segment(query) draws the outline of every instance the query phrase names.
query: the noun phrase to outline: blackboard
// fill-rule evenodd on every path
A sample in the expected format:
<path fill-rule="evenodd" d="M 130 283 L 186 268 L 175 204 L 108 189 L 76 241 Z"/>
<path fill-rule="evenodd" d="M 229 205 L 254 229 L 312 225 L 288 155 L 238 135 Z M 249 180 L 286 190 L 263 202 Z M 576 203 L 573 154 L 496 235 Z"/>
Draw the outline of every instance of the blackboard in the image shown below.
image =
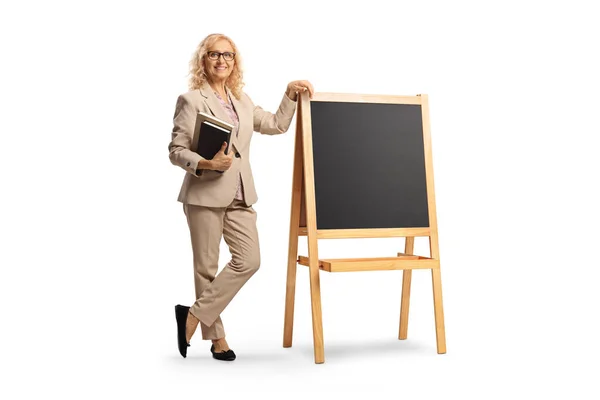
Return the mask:
<path fill-rule="evenodd" d="M 315 93 L 311 99 L 306 92 L 299 92 L 298 109 L 294 155 L 294 162 L 287 271 L 284 334 L 284 347 L 291 347 L 292 339 L 297 265 L 307 266 L 309 270 L 315 363 L 324 363 L 324 353 L 320 277 L 321 271 L 334 272 L 378 271 L 403 270 L 398 339 L 406 339 L 407 335 L 412 269 L 431 269 L 434 304 L 435 330 L 438 354 L 444 354 L 446 350 L 436 210 L 434 188 L 428 98 L 426 94 L 411 96 L 399 96 L 341 93 Z M 405 237 L 404 250 L 395 256 L 346 258 L 319 258 L 318 239 L 347 238 L 375 238 L 380 237 Z M 428 237 L 430 255 L 424 256 L 414 254 L 415 237 Z M 307 236 L 308 256 L 298 254 L 300 236 Z"/>
<path fill-rule="evenodd" d="M 410 228 L 429 227 L 429 222 L 423 132 L 423 125 L 421 105 L 406 104 L 311 101 L 310 106 L 313 150 L 317 229 L 362 229 L 385 228 Z"/>

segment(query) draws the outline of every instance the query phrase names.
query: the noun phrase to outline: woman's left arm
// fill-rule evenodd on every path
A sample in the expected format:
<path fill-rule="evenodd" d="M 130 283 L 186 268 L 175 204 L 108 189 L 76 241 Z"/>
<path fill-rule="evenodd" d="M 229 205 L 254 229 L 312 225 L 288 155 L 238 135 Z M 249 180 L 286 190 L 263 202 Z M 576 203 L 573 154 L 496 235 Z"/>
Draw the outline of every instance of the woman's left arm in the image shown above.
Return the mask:
<path fill-rule="evenodd" d="M 259 106 L 254 106 L 254 113 L 253 117 L 254 127 L 254 131 L 266 134 L 279 134 L 287 131 L 291 123 L 296 108 L 297 92 L 308 90 L 311 98 L 314 92 L 311 84 L 307 81 L 291 81 L 288 85 L 284 96 L 276 113 L 274 114 L 264 110 Z"/>

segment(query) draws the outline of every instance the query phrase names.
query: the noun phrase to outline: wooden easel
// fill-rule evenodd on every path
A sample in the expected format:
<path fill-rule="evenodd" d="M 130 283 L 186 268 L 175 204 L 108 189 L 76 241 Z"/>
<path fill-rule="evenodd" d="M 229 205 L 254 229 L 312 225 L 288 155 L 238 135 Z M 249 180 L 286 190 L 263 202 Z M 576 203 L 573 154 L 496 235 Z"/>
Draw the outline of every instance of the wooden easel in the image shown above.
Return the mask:
<path fill-rule="evenodd" d="M 419 104 L 422 110 L 428 209 L 429 209 L 429 227 L 421 228 L 317 230 L 310 102 L 307 93 L 299 93 L 298 102 L 291 211 L 283 347 L 292 347 L 294 307 L 296 280 L 296 269 L 298 264 L 309 267 L 314 353 L 315 364 L 324 363 L 324 351 L 319 270 L 334 272 L 388 270 L 403 270 L 402 291 L 399 324 L 399 339 L 406 339 L 407 335 L 412 269 L 431 269 L 433 291 L 437 349 L 438 354 L 444 354 L 446 349 L 438 241 L 429 122 L 428 95 L 408 96 L 380 96 L 325 93 L 316 93 L 313 100 L 385 103 Z M 375 237 L 406 237 L 404 253 L 398 253 L 396 257 L 318 260 L 318 239 L 329 238 L 372 238 Z M 414 240 L 417 236 L 429 237 L 430 257 L 413 255 Z M 308 256 L 298 256 L 299 236 L 308 236 Z"/>

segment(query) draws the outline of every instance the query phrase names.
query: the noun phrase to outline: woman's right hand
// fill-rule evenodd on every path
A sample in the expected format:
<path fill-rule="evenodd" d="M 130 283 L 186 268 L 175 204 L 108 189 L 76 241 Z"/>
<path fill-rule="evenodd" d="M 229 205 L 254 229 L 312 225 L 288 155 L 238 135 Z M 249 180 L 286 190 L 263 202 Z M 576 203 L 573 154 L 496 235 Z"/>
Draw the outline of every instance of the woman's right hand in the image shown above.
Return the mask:
<path fill-rule="evenodd" d="M 227 147 L 227 143 L 225 141 L 221 148 L 213 158 L 211 161 L 211 169 L 219 171 L 223 171 L 228 170 L 231 166 L 233 159 L 233 152 L 230 151 L 228 155 L 224 153 Z"/>

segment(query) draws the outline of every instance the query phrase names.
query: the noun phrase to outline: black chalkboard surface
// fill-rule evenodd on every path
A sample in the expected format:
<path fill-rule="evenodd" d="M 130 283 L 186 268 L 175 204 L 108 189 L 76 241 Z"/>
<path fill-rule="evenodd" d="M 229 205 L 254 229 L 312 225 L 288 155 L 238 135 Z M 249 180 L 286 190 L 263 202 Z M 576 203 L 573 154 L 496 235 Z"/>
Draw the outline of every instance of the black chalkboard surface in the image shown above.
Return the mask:
<path fill-rule="evenodd" d="M 313 150 L 317 229 L 419 228 L 429 226 L 429 222 L 426 179 L 421 105 L 411 104 L 398 104 L 312 101 L 310 107 Z"/>

